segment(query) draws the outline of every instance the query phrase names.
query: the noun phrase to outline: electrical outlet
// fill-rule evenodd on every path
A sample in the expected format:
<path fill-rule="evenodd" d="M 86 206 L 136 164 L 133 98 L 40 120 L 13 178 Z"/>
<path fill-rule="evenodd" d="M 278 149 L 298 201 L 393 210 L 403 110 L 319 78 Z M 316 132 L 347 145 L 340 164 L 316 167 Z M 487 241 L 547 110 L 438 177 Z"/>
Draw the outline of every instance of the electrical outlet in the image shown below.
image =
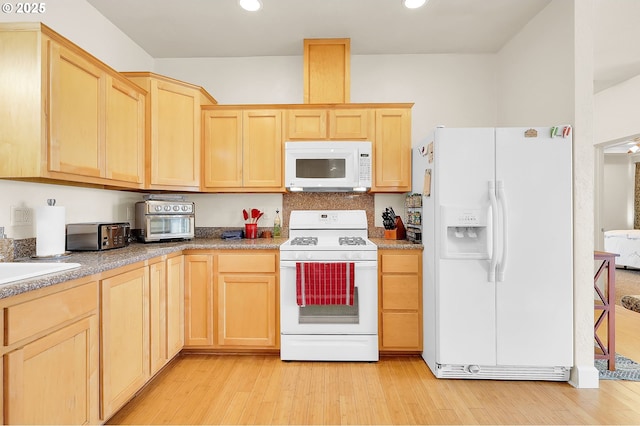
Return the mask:
<path fill-rule="evenodd" d="M 33 210 L 27 207 L 11 206 L 10 224 L 13 226 L 24 226 L 33 224 Z"/>
<path fill-rule="evenodd" d="M 127 221 L 131 221 L 133 218 L 133 211 L 132 207 L 128 206 L 126 208 L 126 219 Z"/>

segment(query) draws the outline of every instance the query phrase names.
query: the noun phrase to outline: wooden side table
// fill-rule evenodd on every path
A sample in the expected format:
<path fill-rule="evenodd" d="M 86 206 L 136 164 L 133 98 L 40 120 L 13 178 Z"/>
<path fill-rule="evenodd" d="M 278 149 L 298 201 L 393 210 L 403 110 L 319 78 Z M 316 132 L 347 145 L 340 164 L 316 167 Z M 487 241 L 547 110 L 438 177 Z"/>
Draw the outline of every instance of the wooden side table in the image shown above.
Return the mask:
<path fill-rule="evenodd" d="M 595 353 L 595 359 L 606 359 L 608 371 L 615 371 L 615 257 L 620 255 L 606 252 L 594 251 L 594 260 L 602 262 L 597 271 L 594 278 L 594 288 L 598 296 L 594 303 L 594 308 L 596 312 L 601 311 L 594 325 L 594 336 L 596 344 L 602 353 Z M 605 317 L 607 321 L 607 344 L 605 345 L 597 334 L 598 328 L 603 324 Z M 605 269 L 607 270 L 606 281 L 606 285 L 603 292 L 597 285 L 599 277 Z"/>

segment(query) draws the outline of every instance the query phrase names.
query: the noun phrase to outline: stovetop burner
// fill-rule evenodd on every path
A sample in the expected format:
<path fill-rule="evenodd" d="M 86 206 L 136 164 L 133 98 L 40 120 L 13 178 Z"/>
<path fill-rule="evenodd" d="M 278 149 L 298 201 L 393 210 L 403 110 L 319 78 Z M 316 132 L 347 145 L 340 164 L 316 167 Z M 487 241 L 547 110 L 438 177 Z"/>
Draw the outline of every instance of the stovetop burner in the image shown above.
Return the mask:
<path fill-rule="evenodd" d="M 302 245 L 306 246 L 310 245 L 314 245 L 314 246 L 318 244 L 318 238 L 316 237 L 296 237 L 291 240 L 291 245 Z"/>
<path fill-rule="evenodd" d="M 338 242 L 339 240 L 339 245 L 366 245 L 366 241 L 361 237 L 339 237 Z"/>

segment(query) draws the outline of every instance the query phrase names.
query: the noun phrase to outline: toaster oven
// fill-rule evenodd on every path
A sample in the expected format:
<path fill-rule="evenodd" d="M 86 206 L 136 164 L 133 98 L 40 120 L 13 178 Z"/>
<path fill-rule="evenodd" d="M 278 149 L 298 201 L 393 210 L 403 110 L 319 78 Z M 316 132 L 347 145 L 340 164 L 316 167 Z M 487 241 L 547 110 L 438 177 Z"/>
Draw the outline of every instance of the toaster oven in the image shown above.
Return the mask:
<path fill-rule="evenodd" d="M 131 235 L 129 222 L 111 223 L 105 223 L 94 222 L 90 223 L 71 223 L 66 225 L 66 251 L 94 251 L 105 250 L 124 247 L 129 245 Z"/>
<path fill-rule="evenodd" d="M 135 206 L 135 226 L 133 230 L 133 235 L 140 241 L 145 243 L 152 242 L 171 241 L 186 240 L 194 238 L 195 220 L 195 206 L 193 202 L 174 200 L 162 200 L 150 199 L 141 202 L 137 202 Z"/>

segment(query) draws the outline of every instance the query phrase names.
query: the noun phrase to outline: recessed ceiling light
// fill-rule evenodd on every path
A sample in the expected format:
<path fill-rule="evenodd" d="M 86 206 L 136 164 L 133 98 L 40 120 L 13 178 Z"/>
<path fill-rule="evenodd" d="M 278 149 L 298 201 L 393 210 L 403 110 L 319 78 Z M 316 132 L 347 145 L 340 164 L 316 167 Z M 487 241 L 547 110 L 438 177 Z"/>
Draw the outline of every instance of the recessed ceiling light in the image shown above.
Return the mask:
<path fill-rule="evenodd" d="M 415 9 L 420 7 L 426 4 L 427 0 L 402 0 L 403 5 L 407 8 L 410 9 Z"/>
<path fill-rule="evenodd" d="M 239 5 L 244 9 L 248 11 L 256 11 L 261 9 L 262 8 L 262 4 L 260 0 L 239 0 Z"/>

